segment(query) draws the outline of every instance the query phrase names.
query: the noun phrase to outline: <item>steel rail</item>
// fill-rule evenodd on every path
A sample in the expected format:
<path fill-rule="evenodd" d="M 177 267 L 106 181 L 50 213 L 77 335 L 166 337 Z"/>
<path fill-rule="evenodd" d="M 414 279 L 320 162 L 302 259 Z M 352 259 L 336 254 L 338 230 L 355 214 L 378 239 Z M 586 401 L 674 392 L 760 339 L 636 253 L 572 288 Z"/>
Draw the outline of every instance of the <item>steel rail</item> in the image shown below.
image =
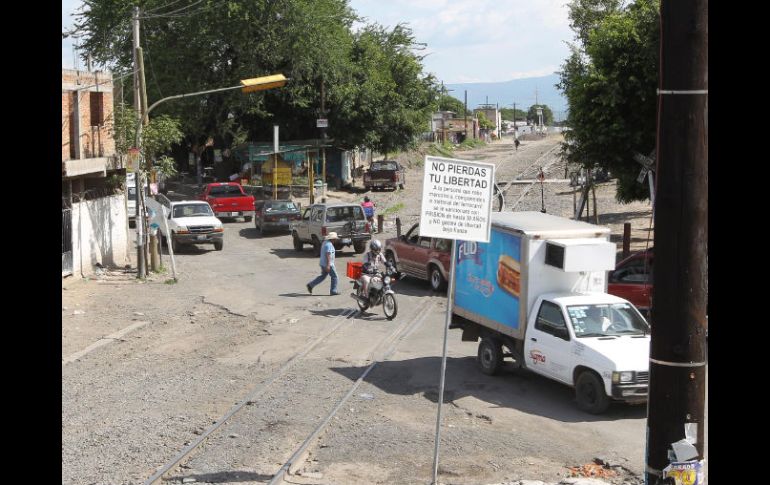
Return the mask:
<path fill-rule="evenodd" d="M 286 473 L 295 468 L 302 461 L 310 445 L 326 428 L 328 424 L 356 390 L 374 367 L 379 363 L 387 360 L 395 351 L 398 345 L 415 330 L 420 326 L 435 305 L 435 298 L 430 303 L 424 306 L 406 325 L 402 325 L 379 343 L 372 353 L 388 341 L 393 340 L 381 358 L 371 363 L 353 384 L 347 393 L 328 414 L 324 420 L 310 434 L 276 473 L 268 484 L 275 485 L 283 483 Z"/>
<path fill-rule="evenodd" d="M 144 482 L 144 485 L 151 485 L 159 479 L 172 468 L 191 453 L 195 449 L 210 435 L 230 418 L 243 408 L 246 404 L 251 403 L 263 392 L 279 378 L 297 361 L 306 355 L 320 343 L 331 335 L 355 313 L 354 309 L 348 308 L 334 319 L 341 319 L 337 324 L 330 329 L 327 333 L 318 337 L 309 345 L 303 350 L 297 353 L 293 356 L 268 378 L 268 380 L 261 383 L 245 398 L 232 407 L 223 417 L 218 420 L 197 438 L 182 450 L 154 474 Z"/>

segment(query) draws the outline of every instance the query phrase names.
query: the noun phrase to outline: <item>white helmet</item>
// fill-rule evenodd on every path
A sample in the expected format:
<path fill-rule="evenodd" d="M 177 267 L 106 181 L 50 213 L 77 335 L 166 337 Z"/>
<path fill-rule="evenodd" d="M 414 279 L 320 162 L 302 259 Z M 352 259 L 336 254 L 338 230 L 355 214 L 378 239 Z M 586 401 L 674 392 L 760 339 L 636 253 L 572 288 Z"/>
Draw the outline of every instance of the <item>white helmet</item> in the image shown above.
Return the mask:
<path fill-rule="evenodd" d="M 382 243 L 378 240 L 374 239 L 370 242 L 369 246 L 371 250 L 375 252 L 380 252 L 382 249 Z"/>

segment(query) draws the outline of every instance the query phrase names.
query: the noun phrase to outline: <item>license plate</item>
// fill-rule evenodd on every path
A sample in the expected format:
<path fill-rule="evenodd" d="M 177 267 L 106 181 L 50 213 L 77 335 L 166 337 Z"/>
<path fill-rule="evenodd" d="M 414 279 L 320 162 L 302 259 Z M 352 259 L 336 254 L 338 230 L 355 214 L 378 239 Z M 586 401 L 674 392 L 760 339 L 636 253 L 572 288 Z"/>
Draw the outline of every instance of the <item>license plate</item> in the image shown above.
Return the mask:
<path fill-rule="evenodd" d="M 204 235 L 199 235 L 195 238 L 198 240 L 205 240 L 206 238 L 206 236 Z"/>
<path fill-rule="evenodd" d="M 348 238 L 344 238 L 343 240 L 342 238 L 342 243 L 345 244 L 351 244 L 352 240 Z"/>
<path fill-rule="evenodd" d="M 239 216 L 239 212 L 232 212 L 231 211 L 230 216 L 234 217 Z"/>

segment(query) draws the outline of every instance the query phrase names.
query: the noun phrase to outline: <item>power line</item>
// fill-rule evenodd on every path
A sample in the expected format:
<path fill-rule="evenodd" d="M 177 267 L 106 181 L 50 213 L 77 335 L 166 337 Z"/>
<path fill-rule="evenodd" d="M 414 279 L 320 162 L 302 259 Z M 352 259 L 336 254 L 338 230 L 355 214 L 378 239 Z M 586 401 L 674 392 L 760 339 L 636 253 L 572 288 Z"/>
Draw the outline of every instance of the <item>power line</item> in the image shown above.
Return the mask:
<path fill-rule="evenodd" d="M 147 55 L 149 62 L 154 82 L 162 99 L 164 97 L 156 76 L 148 47 L 150 41 L 146 41 L 145 50 L 146 48 Z M 146 32 L 147 30 L 145 26 L 145 38 L 149 37 Z"/>
<path fill-rule="evenodd" d="M 166 17 L 182 17 L 186 16 L 191 15 L 198 12 L 195 11 L 191 12 L 187 12 L 183 14 L 177 14 L 189 9 L 198 4 L 204 0 L 198 0 L 193 3 L 184 7 L 168 12 L 161 14 L 149 15 L 145 15 L 138 17 L 141 19 L 161 18 Z"/>
<path fill-rule="evenodd" d="M 170 3 L 162 6 L 161 6 L 151 9 L 145 11 L 145 13 L 152 13 L 162 9 L 167 8 L 177 3 L 182 0 L 175 0 Z"/>

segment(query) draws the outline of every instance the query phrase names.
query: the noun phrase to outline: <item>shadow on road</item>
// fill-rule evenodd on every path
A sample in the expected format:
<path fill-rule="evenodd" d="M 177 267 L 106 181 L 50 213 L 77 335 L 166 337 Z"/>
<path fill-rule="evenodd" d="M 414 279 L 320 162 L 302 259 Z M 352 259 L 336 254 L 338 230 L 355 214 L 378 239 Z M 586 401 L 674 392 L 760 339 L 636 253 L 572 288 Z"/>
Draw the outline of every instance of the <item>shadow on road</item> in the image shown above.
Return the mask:
<path fill-rule="evenodd" d="M 481 373 L 474 357 L 447 358 L 444 404 L 470 396 L 502 408 L 508 408 L 565 422 L 615 421 L 621 419 L 646 419 L 646 406 L 615 403 L 602 415 L 595 416 L 579 410 L 574 401 L 574 392 L 572 388 L 524 370 L 502 370 L 498 376 L 488 376 Z M 441 357 L 424 357 L 399 361 L 380 362 L 367 377 L 367 381 L 389 394 L 411 395 L 420 394 L 431 402 L 437 402 Z M 331 368 L 336 372 L 354 381 L 359 378 L 366 367 L 352 367 Z"/>

